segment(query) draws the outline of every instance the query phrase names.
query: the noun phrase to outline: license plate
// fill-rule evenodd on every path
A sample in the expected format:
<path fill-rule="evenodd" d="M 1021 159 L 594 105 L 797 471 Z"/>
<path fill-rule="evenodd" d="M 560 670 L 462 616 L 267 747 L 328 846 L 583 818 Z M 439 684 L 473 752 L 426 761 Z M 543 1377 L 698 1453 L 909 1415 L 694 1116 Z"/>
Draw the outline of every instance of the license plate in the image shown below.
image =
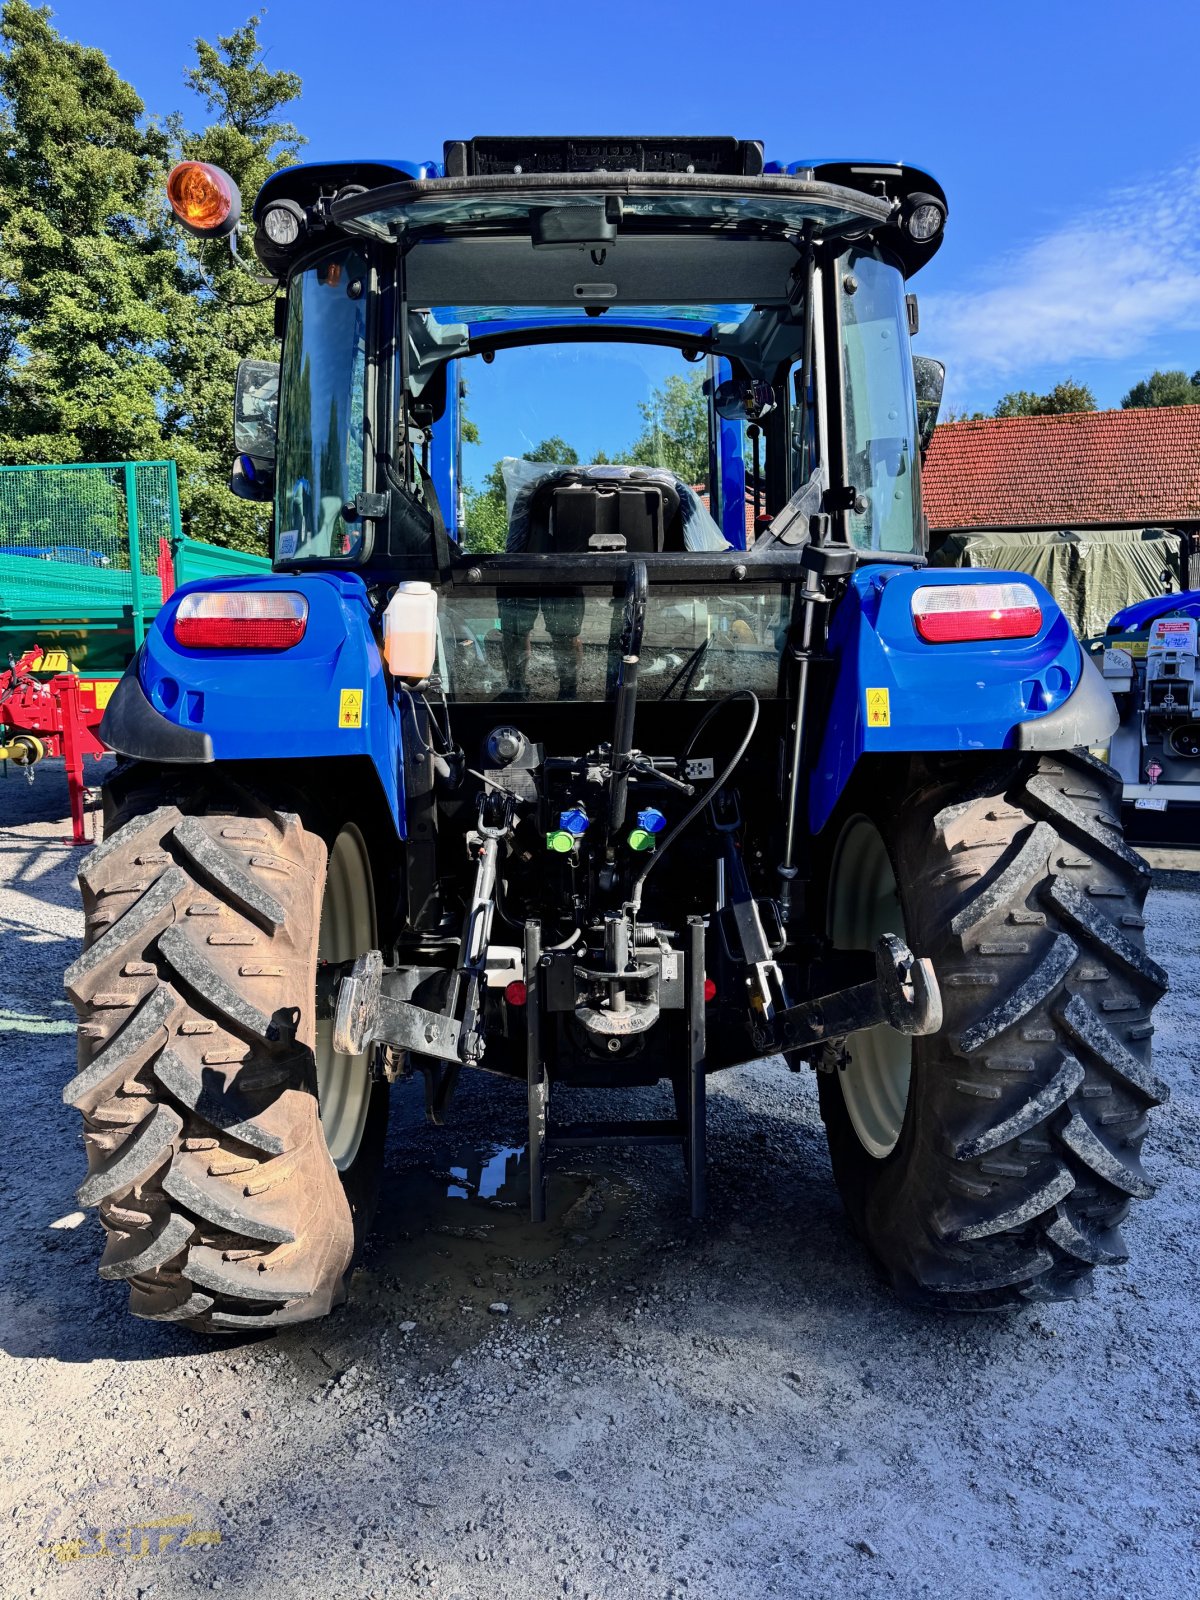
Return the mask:
<path fill-rule="evenodd" d="M 1135 809 L 1140 810 L 1163 812 L 1167 809 L 1167 797 L 1148 796 L 1135 799 Z"/>

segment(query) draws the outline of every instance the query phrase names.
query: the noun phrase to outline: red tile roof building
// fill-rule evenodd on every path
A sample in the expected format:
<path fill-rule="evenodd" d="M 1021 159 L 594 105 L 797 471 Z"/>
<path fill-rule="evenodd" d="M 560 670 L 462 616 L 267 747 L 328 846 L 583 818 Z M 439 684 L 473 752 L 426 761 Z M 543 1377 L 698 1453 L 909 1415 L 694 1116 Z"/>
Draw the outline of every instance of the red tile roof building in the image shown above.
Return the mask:
<path fill-rule="evenodd" d="M 1200 524 L 1200 409 L 1200 405 L 954 422 L 937 427 L 923 470 L 923 507 L 932 529 L 1070 528 Z"/>
<path fill-rule="evenodd" d="M 749 548 L 753 545 L 755 536 L 754 506 L 751 492 L 747 490 L 744 508 L 745 547 Z M 705 509 L 711 513 L 710 499 L 706 487 L 702 484 L 691 485 Z"/>

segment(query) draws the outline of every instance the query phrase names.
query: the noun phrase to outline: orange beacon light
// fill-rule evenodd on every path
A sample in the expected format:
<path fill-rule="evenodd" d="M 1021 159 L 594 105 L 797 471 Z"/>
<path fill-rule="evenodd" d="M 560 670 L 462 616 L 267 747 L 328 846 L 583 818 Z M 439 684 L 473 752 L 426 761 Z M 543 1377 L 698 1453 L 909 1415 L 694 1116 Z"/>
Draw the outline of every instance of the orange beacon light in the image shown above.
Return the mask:
<path fill-rule="evenodd" d="M 166 186 L 168 200 L 175 217 L 187 231 L 198 237 L 218 238 L 228 236 L 238 224 L 241 214 L 241 198 L 239 189 L 231 177 L 217 166 L 197 161 L 185 161 L 177 164 L 168 175 Z"/>

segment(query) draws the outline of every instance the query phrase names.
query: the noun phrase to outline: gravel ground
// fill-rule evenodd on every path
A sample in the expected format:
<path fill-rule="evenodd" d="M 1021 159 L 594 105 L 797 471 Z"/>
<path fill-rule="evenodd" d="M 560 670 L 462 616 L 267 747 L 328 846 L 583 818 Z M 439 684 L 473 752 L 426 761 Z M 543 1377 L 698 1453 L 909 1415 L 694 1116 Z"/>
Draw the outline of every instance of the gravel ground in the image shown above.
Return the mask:
<path fill-rule="evenodd" d="M 812 1082 L 772 1061 L 711 1085 L 709 1219 L 689 1223 L 677 1155 L 575 1157 L 551 1177 L 551 1222 L 540 1231 L 523 1222 L 522 1098 L 516 1086 L 468 1077 L 452 1129 L 425 1129 L 418 1084 L 396 1089 L 383 1205 L 351 1305 L 321 1323 L 269 1340 L 215 1344 L 126 1316 L 124 1290 L 96 1278 L 100 1224 L 73 1207 L 83 1169 L 77 1117 L 58 1096 L 73 1067 L 73 1025 L 59 982 L 81 934 L 61 775 L 48 766 L 34 788 L 0 779 L 0 1038 L 9 1152 L 0 1180 L 0 1596 L 183 1596 L 211 1590 L 272 1600 L 409 1594 L 503 1600 L 924 1596 L 1176 1597 L 1200 1592 L 1200 1336 L 1196 1315 L 1200 1126 L 1188 1017 L 1200 1011 L 1200 892 L 1187 886 L 1154 891 L 1150 945 L 1174 983 L 1158 1014 L 1157 1069 L 1174 1087 L 1148 1154 L 1161 1188 L 1129 1225 L 1132 1265 L 1105 1273 L 1092 1300 L 999 1318 L 932 1317 L 903 1310 L 876 1282 L 844 1222 L 832 1185 Z M 627 1109 L 647 1113 L 657 1102 L 644 1093 Z"/>

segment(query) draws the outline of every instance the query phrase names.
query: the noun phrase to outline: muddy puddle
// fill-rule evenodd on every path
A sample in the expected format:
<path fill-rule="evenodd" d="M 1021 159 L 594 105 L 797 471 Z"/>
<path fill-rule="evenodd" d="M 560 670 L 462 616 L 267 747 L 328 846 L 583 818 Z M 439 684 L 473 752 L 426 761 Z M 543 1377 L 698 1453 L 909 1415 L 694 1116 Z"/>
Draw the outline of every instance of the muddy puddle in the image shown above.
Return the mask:
<path fill-rule="evenodd" d="M 389 1174 L 384 1201 L 363 1266 L 354 1276 L 354 1303 L 386 1318 L 396 1332 L 419 1343 L 433 1338 L 436 1358 L 473 1344 L 499 1321 L 544 1322 L 573 1317 L 584 1302 L 619 1289 L 633 1256 L 645 1252 L 644 1230 L 629 1226 L 640 1188 L 616 1167 L 597 1162 L 555 1165 L 549 1186 L 547 1222 L 534 1225 L 528 1215 L 529 1177 L 526 1148 L 496 1143 L 455 1145 Z"/>

